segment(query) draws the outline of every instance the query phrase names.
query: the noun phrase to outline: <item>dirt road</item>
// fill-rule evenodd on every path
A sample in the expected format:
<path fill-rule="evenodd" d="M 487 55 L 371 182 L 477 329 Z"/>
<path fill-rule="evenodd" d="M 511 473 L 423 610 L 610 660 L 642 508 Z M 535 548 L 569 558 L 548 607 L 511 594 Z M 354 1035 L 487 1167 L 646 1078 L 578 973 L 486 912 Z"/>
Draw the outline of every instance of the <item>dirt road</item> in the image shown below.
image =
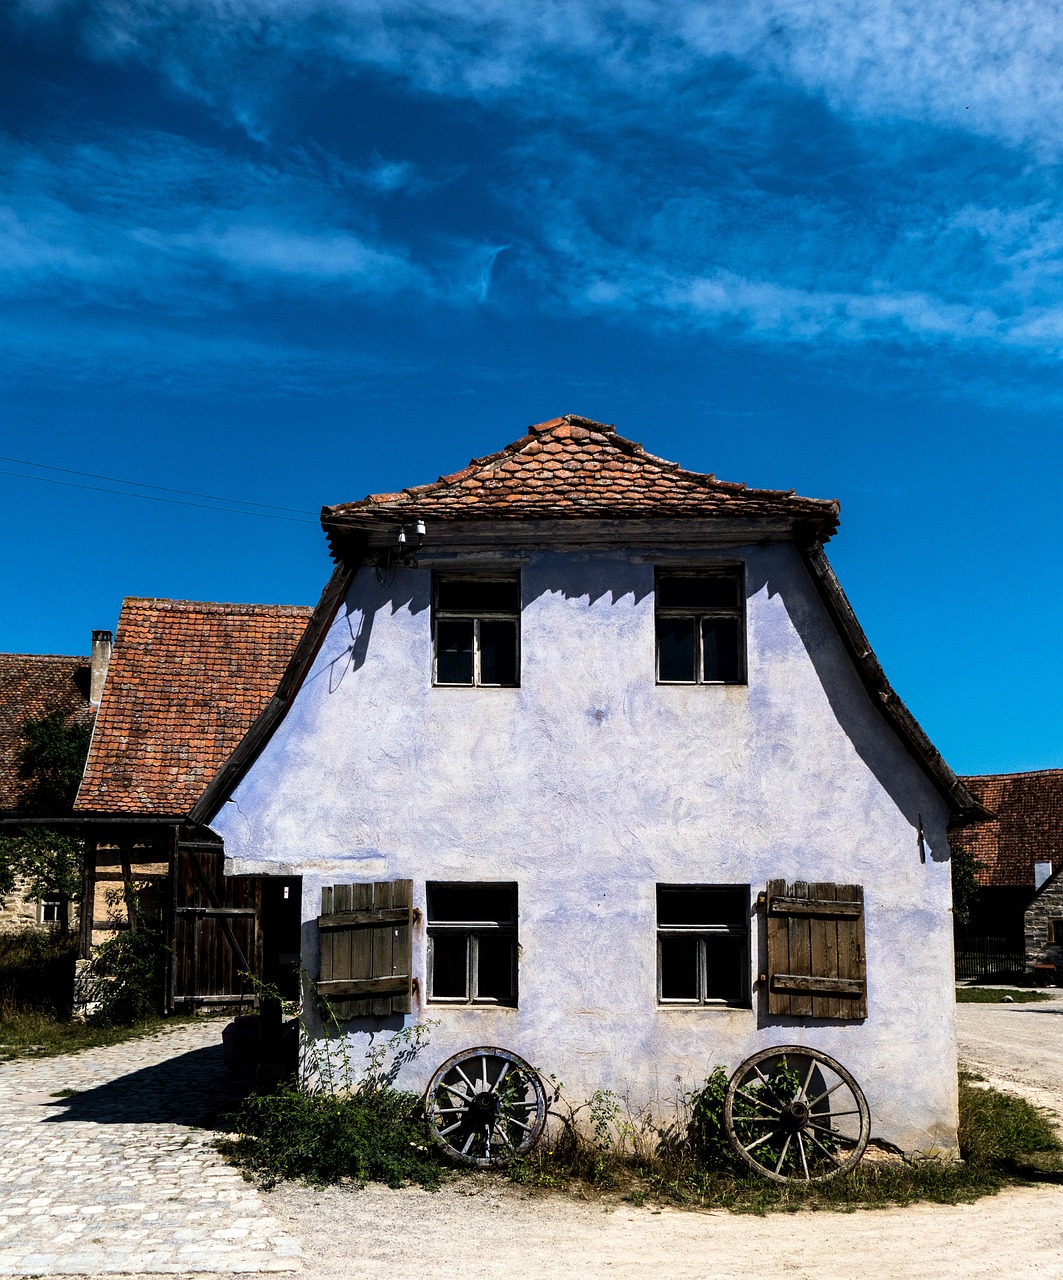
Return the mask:
<path fill-rule="evenodd" d="M 303 1243 L 306 1272 L 322 1278 L 416 1280 L 440 1278 L 538 1280 L 654 1277 L 658 1280 L 850 1280 L 871 1274 L 883 1280 L 1063 1280 L 1063 1187 L 1020 1188 L 958 1208 L 924 1205 L 898 1209 L 836 1213 L 775 1214 L 764 1217 L 623 1207 L 610 1209 L 551 1196 L 531 1196 L 496 1182 L 477 1188 L 463 1181 L 434 1194 L 373 1188 L 357 1193 L 286 1186 L 269 1196 L 270 1210 Z M 1063 1112 L 1063 1000 L 1043 1005 L 959 1005 L 961 1054 L 984 1075 Z"/>

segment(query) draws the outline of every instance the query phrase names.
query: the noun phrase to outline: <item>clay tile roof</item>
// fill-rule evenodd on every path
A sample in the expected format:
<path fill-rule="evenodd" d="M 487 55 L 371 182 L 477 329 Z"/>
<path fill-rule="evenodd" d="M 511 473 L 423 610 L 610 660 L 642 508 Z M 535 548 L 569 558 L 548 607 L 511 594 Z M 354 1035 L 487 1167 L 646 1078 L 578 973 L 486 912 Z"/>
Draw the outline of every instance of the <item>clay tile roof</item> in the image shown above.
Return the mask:
<path fill-rule="evenodd" d="M 75 808 L 79 811 L 168 815 L 186 814 L 272 696 L 313 610 L 298 606 L 219 604 L 128 597 L 123 604 L 85 771 Z"/>
<path fill-rule="evenodd" d="M 717 480 L 715 476 L 685 471 L 677 464 L 645 452 L 641 445 L 617 435 L 613 427 L 571 414 L 529 427 L 528 433 L 499 452 L 470 462 L 465 468 L 432 483 L 322 509 L 322 522 L 359 523 L 404 519 L 453 520 L 543 518 L 589 518 L 612 519 L 659 517 L 783 517 L 806 526 L 816 538 L 825 542 L 837 528 L 838 504 L 832 501 L 799 497 L 791 491 L 761 490 Z"/>
<path fill-rule="evenodd" d="M 88 657 L 0 653 L 0 810 L 17 810 L 23 807 L 28 780 L 19 777 L 19 756 L 22 745 L 21 728 L 26 721 L 37 719 L 58 710 L 66 711 L 76 723 L 91 723 L 92 712 L 88 702 L 90 661 Z"/>
<path fill-rule="evenodd" d="M 960 779 L 991 816 L 959 827 L 949 836 L 952 844 L 969 852 L 983 865 L 976 873 L 978 883 L 985 886 L 1021 886 L 1034 889 L 1034 862 L 1051 862 L 1053 873 L 1063 869 L 1063 770 L 1044 770 L 1034 772 L 971 776 Z"/>

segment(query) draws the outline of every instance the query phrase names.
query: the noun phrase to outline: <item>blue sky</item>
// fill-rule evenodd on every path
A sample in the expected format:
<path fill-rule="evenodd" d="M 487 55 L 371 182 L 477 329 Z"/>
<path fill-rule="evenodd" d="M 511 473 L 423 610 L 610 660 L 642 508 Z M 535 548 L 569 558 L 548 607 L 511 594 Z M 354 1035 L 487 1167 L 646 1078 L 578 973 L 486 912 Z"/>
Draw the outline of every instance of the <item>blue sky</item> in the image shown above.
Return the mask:
<path fill-rule="evenodd" d="M 314 601 L 330 567 L 313 515 L 321 505 L 430 479 L 519 436 L 526 424 L 569 411 L 609 421 L 654 452 L 726 478 L 841 500 L 842 528 L 829 553 L 889 676 L 955 769 L 966 773 L 1063 765 L 1059 661 L 1063 295 L 1063 13 L 1052 2 L 775 0 L 514 3 L 486 0 L 14 0 L 0 20 L 0 455 L 293 509 L 272 520 L 25 479 L 26 475 L 115 489 L 116 485 L 0 460 L 4 556 L 0 648 L 84 653 L 90 628 L 113 626 L 123 594 L 293 602 Z"/>

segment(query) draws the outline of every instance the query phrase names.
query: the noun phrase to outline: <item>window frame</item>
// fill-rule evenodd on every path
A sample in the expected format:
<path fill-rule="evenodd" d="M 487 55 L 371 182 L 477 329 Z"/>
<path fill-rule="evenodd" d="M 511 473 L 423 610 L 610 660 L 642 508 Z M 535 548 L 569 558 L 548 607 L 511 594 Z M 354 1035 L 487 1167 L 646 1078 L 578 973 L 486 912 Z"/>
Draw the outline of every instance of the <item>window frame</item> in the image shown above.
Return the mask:
<path fill-rule="evenodd" d="M 520 569 L 506 570 L 488 569 L 463 572 L 449 569 L 432 571 L 432 686 L 442 688 L 466 688 L 511 689 L 521 687 L 521 643 L 522 585 Z M 473 624 L 473 678 L 471 682 L 440 681 L 438 672 L 439 658 L 438 625 L 441 620 L 471 620 Z M 480 622 L 510 621 L 514 623 L 515 637 L 514 665 L 516 677 L 514 683 L 483 682 L 481 678 Z M 515 584 L 517 589 L 517 605 L 515 610 L 469 609 L 453 609 L 441 608 L 439 602 L 439 587 L 442 582 L 474 582 Z"/>
<path fill-rule="evenodd" d="M 427 945 L 426 1004 L 491 1007 L 518 1007 L 518 953 L 519 889 L 516 881 L 462 881 L 443 880 L 426 882 L 425 912 Z M 434 921 L 431 916 L 432 892 L 438 889 L 478 889 L 483 888 L 512 889 L 512 921 Z M 481 935 L 490 935 L 510 938 L 510 982 L 512 997 L 508 999 L 477 995 L 479 972 L 479 943 Z M 435 938 L 442 936 L 464 936 L 466 940 L 465 996 L 439 996 L 435 994 Z"/>
<path fill-rule="evenodd" d="M 748 684 L 745 564 L 741 560 L 702 566 L 655 566 L 654 609 L 655 639 L 654 662 L 655 680 L 658 685 L 686 687 L 709 686 L 740 686 Z M 662 679 L 660 672 L 660 622 L 661 618 L 693 619 L 695 640 L 695 678 L 691 680 Z M 708 606 L 700 608 L 661 605 L 660 586 L 662 579 L 681 579 L 723 578 L 734 579 L 738 602 L 733 606 Z M 705 679 L 704 674 L 704 641 L 702 620 L 715 617 L 736 618 L 737 624 L 738 673 L 734 679 Z"/>
<path fill-rule="evenodd" d="M 51 924 L 60 923 L 62 912 L 62 896 L 55 894 L 49 894 L 41 897 L 38 901 L 38 924 Z M 54 909 L 54 915 L 48 915 L 50 909 Z"/>
<path fill-rule="evenodd" d="M 747 883 L 671 883 L 656 882 L 655 887 L 656 962 L 656 993 L 658 1006 L 665 1008 L 735 1008 L 750 1009 L 752 1005 L 751 962 L 751 916 L 752 886 Z M 662 889 L 667 891 L 714 890 L 743 891 L 745 901 L 743 918 L 737 923 L 725 924 L 706 923 L 662 925 L 660 921 L 660 893 Z M 698 943 L 697 960 L 697 979 L 698 993 L 696 998 L 665 997 L 663 991 L 662 941 L 672 937 L 694 938 Z M 708 996 L 708 938 L 731 937 L 740 939 L 742 955 L 741 969 L 742 989 L 734 999 Z"/>

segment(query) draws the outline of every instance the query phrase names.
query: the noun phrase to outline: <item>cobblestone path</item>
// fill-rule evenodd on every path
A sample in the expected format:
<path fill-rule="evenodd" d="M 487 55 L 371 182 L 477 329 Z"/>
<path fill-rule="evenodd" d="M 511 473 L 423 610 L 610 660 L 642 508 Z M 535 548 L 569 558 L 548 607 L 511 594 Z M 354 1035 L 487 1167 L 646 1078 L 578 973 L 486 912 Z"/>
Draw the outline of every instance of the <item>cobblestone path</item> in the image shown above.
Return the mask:
<path fill-rule="evenodd" d="M 152 1037 L 63 1057 L 0 1063 L 0 1275 L 70 1275 L 167 1274 L 295 1271 L 301 1269 L 299 1242 L 269 1216 L 260 1193 L 212 1151 L 213 1132 L 197 1127 L 235 1101 L 221 1058 L 219 1019 L 168 1029 Z M 54 1096 L 62 1090 L 78 1091 L 65 1098 Z"/>

